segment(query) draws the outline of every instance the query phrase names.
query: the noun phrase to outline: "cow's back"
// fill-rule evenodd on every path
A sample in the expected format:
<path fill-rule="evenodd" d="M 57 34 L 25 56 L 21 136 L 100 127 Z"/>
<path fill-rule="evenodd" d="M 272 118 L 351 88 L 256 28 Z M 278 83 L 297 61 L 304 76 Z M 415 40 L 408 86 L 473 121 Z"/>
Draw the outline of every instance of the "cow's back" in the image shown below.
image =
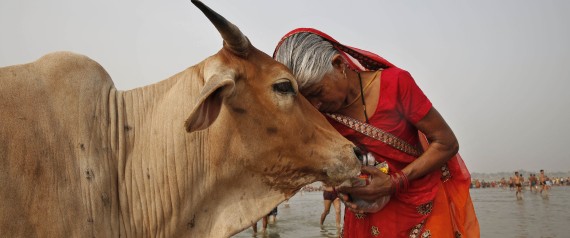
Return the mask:
<path fill-rule="evenodd" d="M 116 164 L 113 150 L 116 146 L 116 139 L 110 136 L 116 128 L 115 89 L 109 76 L 100 65 L 86 57 L 66 52 L 60 52 L 47 55 L 33 63 L 0 68 L 0 235 L 8 237 L 101 237 L 118 236 L 118 213 Z"/>

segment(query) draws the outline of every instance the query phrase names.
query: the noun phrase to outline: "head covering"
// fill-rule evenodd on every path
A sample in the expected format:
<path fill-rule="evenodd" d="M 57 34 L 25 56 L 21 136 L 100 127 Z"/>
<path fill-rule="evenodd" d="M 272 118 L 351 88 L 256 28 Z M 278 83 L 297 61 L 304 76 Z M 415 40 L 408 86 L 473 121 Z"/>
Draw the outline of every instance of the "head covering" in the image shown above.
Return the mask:
<path fill-rule="evenodd" d="M 347 60 L 349 68 L 350 68 L 356 71 L 375 71 L 380 69 L 384 69 L 396 66 L 385 59 L 376 54 L 363 50 L 353 47 L 342 44 L 327 34 L 313 28 L 297 28 L 284 35 L 281 39 L 277 45 L 273 54 L 274 59 L 277 51 L 285 39 L 289 37 L 298 33 L 309 33 L 317 35 L 321 37 L 331 43 L 339 52 L 343 58 Z"/>

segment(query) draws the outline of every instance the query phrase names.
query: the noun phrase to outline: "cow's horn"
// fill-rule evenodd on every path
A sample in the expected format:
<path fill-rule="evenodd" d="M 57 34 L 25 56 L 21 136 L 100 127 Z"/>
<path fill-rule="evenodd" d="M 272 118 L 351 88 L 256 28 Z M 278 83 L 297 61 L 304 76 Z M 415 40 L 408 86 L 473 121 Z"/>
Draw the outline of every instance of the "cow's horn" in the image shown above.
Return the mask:
<path fill-rule="evenodd" d="M 238 55 L 243 57 L 247 56 L 248 51 L 249 47 L 249 42 L 247 38 L 239 29 L 239 28 L 214 11 L 199 0 L 191 0 L 191 2 L 203 12 L 213 24 L 217 29 L 220 33 L 225 43 L 229 50 Z"/>

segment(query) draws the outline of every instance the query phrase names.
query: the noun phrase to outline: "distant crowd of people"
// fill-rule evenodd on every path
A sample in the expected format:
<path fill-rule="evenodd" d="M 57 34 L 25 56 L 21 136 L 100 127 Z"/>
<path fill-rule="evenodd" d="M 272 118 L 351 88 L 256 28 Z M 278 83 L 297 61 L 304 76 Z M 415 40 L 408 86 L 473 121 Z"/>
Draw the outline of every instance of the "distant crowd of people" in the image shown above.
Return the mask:
<path fill-rule="evenodd" d="M 570 186 L 570 177 L 565 178 L 563 177 L 555 177 L 551 178 L 544 173 L 544 170 L 540 170 L 539 175 L 531 173 L 526 179 L 521 172 L 520 174 L 519 171 L 515 171 L 513 176 L 506 179 L 504 177 L 497 181 L 488 181 L 476 179 L 472 180 L 471 188 L 499 188 L 508 189 L 512 191 L 515 191 L 515 195 L 518 200 L 522 199 L 522 191 L 527 189 L 534 193 L 539 193 L 544 196 L 548 196 L 548 193 L 552 186 Z"/>
<path fill-rule="evenodd" d="M 544 174 L 544 170 L 540 170 L 543 171 L 539 175 L 531 173 L 525 180 L 522 173 L 518 174 L 518 170 L 513 177 L 512 176 L 507 179 L 503 177 L 499 180 L 494 180 L 488 181 L 477 179 L 472 179 L 471 188 L 502 188 L 506 189 L 515 190 L 517 186 L 517 180 L 521 185 L 522 190 L 527 188 L 531 191 L 535 191 L 539 187 L 543 185 L 548 187 L 557 186 L 570 186 L 570 177 L 555 177 L 551 178 Z M 541 176 L 543 176 L 543 182 L 539 181 Z"/>

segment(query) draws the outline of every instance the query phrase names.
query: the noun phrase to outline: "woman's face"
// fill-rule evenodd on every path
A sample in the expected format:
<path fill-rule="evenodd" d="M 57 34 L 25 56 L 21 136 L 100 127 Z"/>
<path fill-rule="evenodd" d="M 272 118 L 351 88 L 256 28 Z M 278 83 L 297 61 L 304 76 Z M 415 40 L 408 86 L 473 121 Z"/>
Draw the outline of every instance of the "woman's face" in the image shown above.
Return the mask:
<path fill-rule="evenodd" d="M 319 111 L 332 113 L 337 111 L 342 108 L 343 105 L 346 105 L 346 99 L 348 92 L 349 87 L 348 82 L 340 70 L 333 70 L 333 72 L 325 75 L 321 81 L 312 85 L 301 90 L 301 94 L 303 94 Z"/>

